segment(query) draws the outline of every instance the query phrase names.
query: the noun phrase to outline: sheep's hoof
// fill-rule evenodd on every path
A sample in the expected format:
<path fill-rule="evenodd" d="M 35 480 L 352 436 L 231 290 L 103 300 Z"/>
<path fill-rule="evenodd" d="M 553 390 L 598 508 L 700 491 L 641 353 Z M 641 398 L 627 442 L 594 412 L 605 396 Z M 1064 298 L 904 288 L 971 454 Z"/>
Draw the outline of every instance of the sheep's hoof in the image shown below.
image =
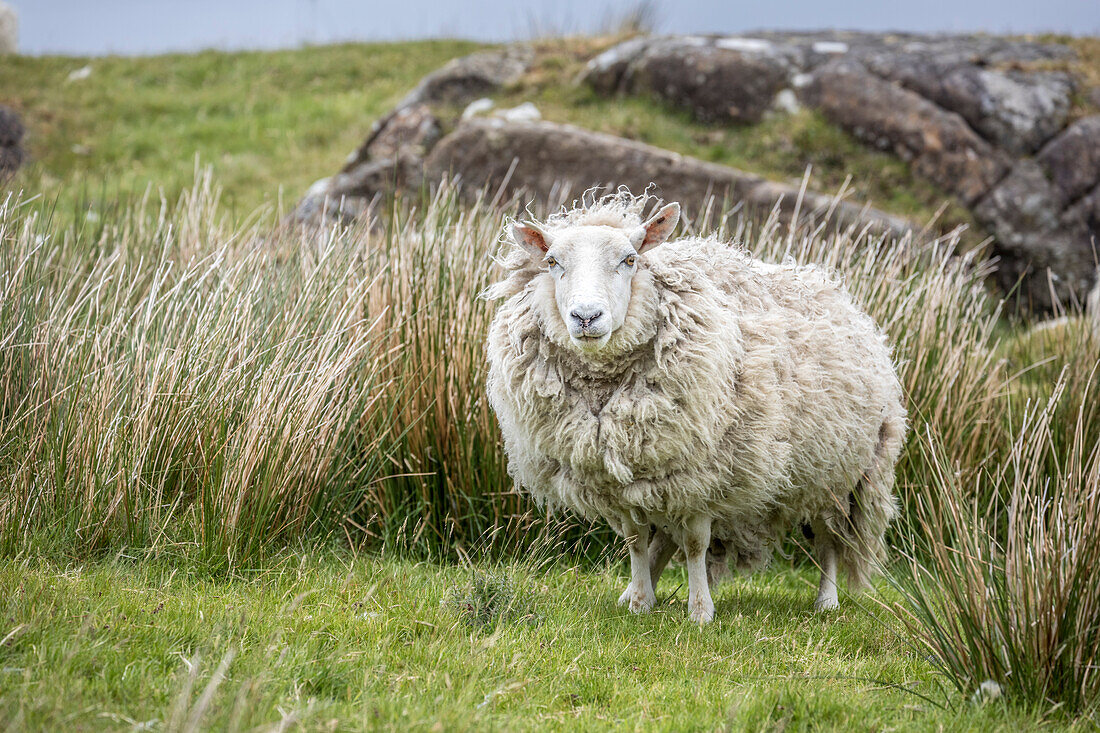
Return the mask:
<path fill-rule="evenodd" d="M 689 602 L 689 616 L 691 620 L 701 626 L 712 622 L 715 614 L 715 608 L 713 603 L 709 598 L 704 601 Z"/>
<path fill-rule="evenodd" d="M 651 593 L 648 595 L 642 592 L 636 592 L 632 586 L 629 586 L 618 599 L 618 606 L 628 605 L 631 612 L 636 614 L 645 613 L 651 610 L 656 603 L 655 595 Z"/>
<path fill-rule="evenodd" d="M 830 612 L 839 609 L 839 604 L 837 596 L 827 595 L 817 597 L 814 606 L 815 612 Z"/>

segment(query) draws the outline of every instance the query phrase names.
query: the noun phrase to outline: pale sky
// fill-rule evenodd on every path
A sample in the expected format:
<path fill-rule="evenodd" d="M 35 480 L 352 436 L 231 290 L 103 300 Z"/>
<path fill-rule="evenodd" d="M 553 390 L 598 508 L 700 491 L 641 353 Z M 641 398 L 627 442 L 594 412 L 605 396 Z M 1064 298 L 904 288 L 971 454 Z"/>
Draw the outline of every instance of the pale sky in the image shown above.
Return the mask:
<path fill-rule="evenodd" d="M 489 41 L 515 40 L 533 36 L 593 32 L 639 0 L 474 0 L 470 3 L 429 0 L 6 0 L 20 15 L 19 51 L 30 54 L 56 53 L 78 55 L 159 53 L 203 49 L 275 48 L 349 40 L 394 40 L 433 37 L 458 37 Z M 1100 35 L 1100 0 L 1003 0 L 994 3 L 975 0 L 922 0 L 917 2 L 792 0 L 781 2 L 733 0 L 654 0 L 659 32 L 741 33 L 755 29 L 807 29 L 830 28 L 940 32 L 1038 33 L 1050 31 L 1078 35 Z"/>

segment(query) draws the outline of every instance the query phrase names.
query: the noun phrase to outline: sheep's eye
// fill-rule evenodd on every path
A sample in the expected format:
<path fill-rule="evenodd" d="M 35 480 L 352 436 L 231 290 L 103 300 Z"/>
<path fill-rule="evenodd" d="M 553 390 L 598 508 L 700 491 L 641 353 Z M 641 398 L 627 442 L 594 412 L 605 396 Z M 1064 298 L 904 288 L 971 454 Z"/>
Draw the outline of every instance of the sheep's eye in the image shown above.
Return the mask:
<path fill-rule="evenodd" d="M 548 267 L 552 268 L 558 265 L 558 261 L 553 257 L 547 257 L 545 261 Z"/>
<path fill-rule="evenodd" d="M 633 267 L 636 262 L 636 255 L 630 255 L 623 259 L 623 263 L 629 267 Z"/>

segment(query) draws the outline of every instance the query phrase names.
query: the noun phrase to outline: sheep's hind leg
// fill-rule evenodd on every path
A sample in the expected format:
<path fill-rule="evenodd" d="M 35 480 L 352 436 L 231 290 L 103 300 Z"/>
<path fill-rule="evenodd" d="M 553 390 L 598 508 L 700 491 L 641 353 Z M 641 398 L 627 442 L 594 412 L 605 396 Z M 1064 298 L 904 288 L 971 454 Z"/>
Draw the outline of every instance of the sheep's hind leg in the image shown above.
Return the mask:
<path fill-rule="evenodd" d="M 655 591 L 660 577 L 677 548 L 669 534 L 658 527 L 656 527 L 648 551 L 652 587 Z"/>
<path fill-rule="evenodd" d="M 715 608 L 710 593 L 707 572 L 707 552 L 710 545 L 711 525 L 711 517 L 695 517 L 688 521 L 684 539 L 684 548 L 689 581 L 688 607 L 690 618 L 701 625 L 711 622 L 714 616 Z"/>
<path fill-rule="evenodd" d="M 626 536 L 631 564 L 631 580 L 627 588 L 618 600 L 619 605 L 628 604 L 632 613 L 643 613 L 648 611 L 657 603 L 651 579 L 649 556 L 649 544 L 650 528 L 648 524 L 635 525 L 631 523 L 624 523 L 623 529 Z"/>
<path fill-rule="evenodd" d="M 815 604 L 815 611 L 828 611 L 839 608 L 837 578 L 837 553 L 834 543 L 822 533 L 819 537 L 815 554 L 820 565 L 821 573 L 817 598 Z"/>

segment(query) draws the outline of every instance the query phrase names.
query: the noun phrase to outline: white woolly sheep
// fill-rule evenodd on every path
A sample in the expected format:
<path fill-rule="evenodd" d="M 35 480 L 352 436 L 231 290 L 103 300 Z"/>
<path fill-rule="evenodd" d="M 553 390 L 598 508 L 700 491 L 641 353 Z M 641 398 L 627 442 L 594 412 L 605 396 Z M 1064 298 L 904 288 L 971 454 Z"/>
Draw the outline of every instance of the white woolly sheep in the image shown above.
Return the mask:
<path fill-rule="evenodd" d="M 632 579 L 619 601 L 639 613 L 654 606 L 656 581 L 678 546 L 689 571 L 689 616 L 703 624 L 715 614 L 709 584 L 731 566 L 747 569 L 761 565 L 791 528 L 802 527 L 822 571 L 816 608 L 836 608 L 838 563 L 854 588 L 863 585 L 885 556 L 884 532 L 897 511 L 893 491 L 895 464 L 904 441 L 906 420 L 902 391 L 885 337 L 835 278 L 815 266 L 764 264 L 738 247 L 712 239 L 690 238 L 666 242 L 679 220 L 679 205 L 670 203 L 643 224 L 641 213 L 648 200 L 624 192 L 551 216 L 545 224 L 515 223 L 505 263 L 506 278 L 486 291 L 489 298 L 505 298 L 491 324 L 487 345 L 489 397 L 502 429 L 511 476 L 543 504 L 605 519 L 628 543 Z"/>

